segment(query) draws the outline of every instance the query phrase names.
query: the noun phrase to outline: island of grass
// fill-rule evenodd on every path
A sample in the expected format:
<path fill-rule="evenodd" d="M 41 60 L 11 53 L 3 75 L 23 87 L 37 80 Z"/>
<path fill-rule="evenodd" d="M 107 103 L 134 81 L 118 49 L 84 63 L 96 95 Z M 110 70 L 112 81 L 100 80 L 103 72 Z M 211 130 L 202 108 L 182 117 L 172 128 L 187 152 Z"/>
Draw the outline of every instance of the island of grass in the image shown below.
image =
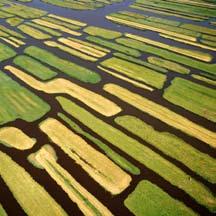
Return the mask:
<path fill-rule="evenodd" d="M 80 10 L 94 10 L 116 2 L 120 2 L 123 0 L 76 0 L 42 0 L 43 2 L 51 4 L 56 6 L 63 7 L 71 9 Z"/>
<path fill-rule="evenodd" d="M 11 14 L 17 15 L 19 17 L 26 19 L 30 19 L 37 18 L 43 16 L 47 14 L 47 12 L 42 10 L 27 6 L 19 4 L 10 4 L 10 6 L 8 7 L 3 7 L 0 9 Z"/>
<path fill-rule="evenodd" d="M 4 127 L 0 129 L 0 143 L 1 143 L 6 146 L 11 148 L 15 148 L 20 150 L 24 150 L 32 148 L 36 142 L 36 140 L 35 138 L 31 138 L 21 130 L 17 128 L 13 127 Z"/>
<path fill-rule="evenodd" d="M 1 43 L 0 44 L 0 62 L 1 62 L 10 58 L 14 57 L 16 54 L 16 52 L 12 49 L 9 47 Z"/>
<path fill-rule="evenodd" d="M 97 182 L 105 189 L 114 195 L 118 194 L 125 190 L 129 186 L 131 179 L 130 175 L 129 175 L 119 167 L 103 154 L 98 151 L 92 147 L 81 137 L 70 130 L 60 122 L 57 120 L 52 118 L 48 118 L 40 124 L 40 128 L 50 139 L 54 143 L 58 146 L 72 159 L 78 164 Z"/>
<path fill-rule="evenodd" d="M 90 35 L 101 37 L 107 39 L 114 39 L 120 37 L 122 34 L 121 33 L 116 31 L 110 30 L 104 28 L 92 26 L 87 26 L 89 27 L 86 27 L 83 31 Z"/>
<path fill-rule="evenodd" d="M 58 113 L 58 116 L 64 121 L 78 134 L 82 135 L 91 141 L 96 145 L 111 159 L 117 164 L 124 169 L 132 174 L 137 175 L 141 174 L 140 173 L 140 169 L 132 164 L 132 163 L 110 148 L 110 147 L 99 139 L 95 137 L 86 131 L 85 131 L 77 124 L 65 115 L 62 113 Z"/>
<path fill-rule="evenodd" d="M 57 74 L 58 73 L 52 70 L 48 67 L 44 65 L 38 61 L 34 59 L 31 57 L 24 55 L 18 55 L 13 61 L 13 63 L 20 67 L 27 72 L 33 75 L 42 80 L 47 80 L 52 78 L 56 76 Z"/>
<path fill-rule="evenodd" d="M 134 93 L 127 89 L 117 85 L 108 83 L 104 86 L 104 90 L 120 99 L 132 106 L 133 106 L 143 112 L 147 113 L 155 118 L 156 118 L 164 122 L 172 127 L 176 128 L 189 135 L 195 137 L 208 144 L 215 149 L 216 145 L 215 141 L 216 137 L 216 134 L 212 131 L 200 125 L 169 109 L 142 96 L 136 93 Z"/>
<path fill-rule="evenodd" d="M 133 116 L 125 115 L 127 116 L 122 116 L 115 118 L 115 122 L 124 128 L 142 139 L 148 143 L 154 146 L 167 155 L 179 161 L 196 173 L 210 182 L 214 184 L 216 183 L 216 177 L 215 175 L 216 171 L 216 167 L 213 165 L 216 163 L 215 159 L 211 157 L 207 154 L 205 154 L 198 150 L 194 148 L 188 143 L 187 143 L 182 139 L 166 131 L 159 131 L 150 125 L 139 119 Z"/>
<path fill-rule="evenodd" d="M 93 71 L 84 67 L 77 65 L 77 64 L 67 60 L 61 58 L 57 56 L 52 53 L 38 47 L 32 46 L 30 46 L 24 50 L 24 53 L 38 60 L 56 68 L 69 76 L 84 82 L 93 84 L 97 83 L 101 80 L 100 75 Z"/>
<path fill-rule="evenodd" d="M 159 56 L 168 60 L 188 66 L 214 75 L 216 74 L 216 64 L 214 63 L 211 64 L 204 62 L 199 61 L 186 56 L 181 55 L 168 50 L 155 47 L 156 46 L 149 45 L 143 42 L 136 40 L 128 38 L 129 39 L 123 38 L 117 38 L 116 41 L 121 44 L 131 48 L 136 49 L 142 52 L 147 53 L 151 53 L 151 54 Z"/>
<path fill-rule="evenodd" d="M 6 69 L 30 86 L 35 89 L 51 94 L 55 94 L 59 93 L 66 94 L 81 101 L 83 103 L 105 116 L 111 116 L 116 114 L 120 112 L 121 108 L 116 104 L 110 100 L 104 97 L 104 96 L 82 87 L 66 79 L 60 78 L 54 79 L 50 81 L 46 82 L 42 82 L 27 74 L 21 70 L 20 70 L 15 67 L 8 65 Z"/>
<path fill-rule="evenodd" d="M 153 151 L 145 145 L 130 137 L 118 129 L 103 121 L 86 110 L 73 102 L 63 97 L 56 97 L 57 100 L 65 111 L 71 115 L 75 118 L 80 122 L 110 143 L 135 159 L 145 166 L 152 170 L 177 187 L 183 190 L 192 197 L 200 204 L 206 206 L 210 211 L 215 212 L 216 206 L 216 199 L 212 192 L 205 186 L 200 182 L 191 177 L 179 168 L 158 154 Z"/>
<path fill-rule="evenodd" d="M 19 204 L 27 215 L 33 215 L 42 216 L 46 215 L 59 216 L 67 216 L 67 214 L 62 208 L 49 194 L 42 186 L 35 181 L 25 169 L 18 164 L 10 157 L 6 154 L 0 151 L 0 158 L 1 162 L 0 165 L 0 175 L 3 180 Z"/>
<path fill-rule="evenodd" d="M 124 202 L 125 205 L 134 215 L 139 216 L 157 216 L 161 215 L 166 216 L 178 216 L 182 215 L 187 216 L 193 216 L 198 215 L 183 203 L 173 198 L 159 187 L 156 185 L 146 180 L 141 180 L 135 189 L 127 198 Z"/>
<path fill-rule="evenodd" d="M 4 72 L 0 71 L 0 111 L 1 115 L 0 116 L 0 125 L 9 122 L 13 121 L 17 119 L 22 119 L 28 122 L 32 122 L 40 118 L 44 115 L 50 110 L 50 106 L 40 98 L 25 88 L 21 86 L 15 81 L 5 74 Z"/>
<path fill-rule="evenodd" d="M 171 86 L 166 89 L 164 93 L 163 97 L 172 103 L 173 103 L 184 108 L 201 116 L 211 121 L 216 122 L 216 108 L 215 104 L 216 100 L 216 90 L 195 83 L 182 78 L 175 78 L 172 82 Z"/>
<path fill-rule="evenodd" d="M 143 66 L 120 59 L 120 58 L 113 57 L 111 58 L 106 60 L 101 63 L 101 65 L 110 69 L 112 69 L 116 71 L 121 74 L 138 81 L 143 82 L 159 89 L 163 87 L 163 85 L 166 80 L 166 76 L 163 74 L 157 72 L 144 66 Z"/>
<path fill-rule="evenodd" d="M 77 180 L 73 178 L 71 174 L 66 170 L 58 163 L 57 162 L 57 156 L 55 151 L 53 147 L 49 145 L 43 145 L 37 152 L 30 155 L 29 155 L 28 159 L 35 167 L 43 169 L 47 172 L 50 176 L 64 191 L 73 202 L 75 202 L 83 213 L 83 214 L 87 216 L 87 215 L 92 216 L 97 215 L 112 216 L 112 213 L 98 200 L 83 187 Z"/>
<path fill-rule="evenodd" d="M 8 216 L 5 210 L 1 204 L 0 202 L 0 215 L 3 216 Z"/>

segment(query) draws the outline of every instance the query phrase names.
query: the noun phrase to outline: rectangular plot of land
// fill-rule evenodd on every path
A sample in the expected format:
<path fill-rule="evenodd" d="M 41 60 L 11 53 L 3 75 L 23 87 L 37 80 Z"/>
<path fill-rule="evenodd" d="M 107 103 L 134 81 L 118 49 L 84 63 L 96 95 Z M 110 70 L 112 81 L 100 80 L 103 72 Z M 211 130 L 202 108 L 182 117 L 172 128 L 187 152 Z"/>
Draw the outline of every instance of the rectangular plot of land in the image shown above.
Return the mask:
<path fill-rule="evenodd" d="M 40 118 L 46 113 L 50 110 L 50 106 L 37 96 L 25 88 L 21 86 L 16 82 L 13 80 L 3 72 L 0 71 L 0 125 L 13 121 L 17 119 L 22 119 L 28 122 L 31 122 L 36 120 Z"/>

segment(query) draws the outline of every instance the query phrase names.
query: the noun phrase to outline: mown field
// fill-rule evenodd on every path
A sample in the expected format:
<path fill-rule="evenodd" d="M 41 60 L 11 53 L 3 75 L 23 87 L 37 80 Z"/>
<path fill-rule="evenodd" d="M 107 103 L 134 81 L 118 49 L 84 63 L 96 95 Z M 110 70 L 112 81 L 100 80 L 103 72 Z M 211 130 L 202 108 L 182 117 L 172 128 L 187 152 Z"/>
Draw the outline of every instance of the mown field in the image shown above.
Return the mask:
<path fill-rule="evenodd" d="M 51 216 L 72 215 L 161 216 L 214 215 L 216 211 L 216 34 L 216 2 L 212 0 L 138 0 L 134 1 L 126 0 L 40 0 L 0 0 L 0 216 Z"/>

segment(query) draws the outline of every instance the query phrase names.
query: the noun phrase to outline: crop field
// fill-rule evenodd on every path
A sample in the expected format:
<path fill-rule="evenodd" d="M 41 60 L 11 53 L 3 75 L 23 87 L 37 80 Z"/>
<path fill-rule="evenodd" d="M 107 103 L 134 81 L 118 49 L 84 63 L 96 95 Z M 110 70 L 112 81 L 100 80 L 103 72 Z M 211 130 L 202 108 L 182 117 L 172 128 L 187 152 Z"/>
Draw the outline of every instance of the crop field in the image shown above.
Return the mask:
<path fill-rule="evenodd" d="M 210 216 L 216 214 L 216 0 L 30 0 L 0 0 L 0 216 L 69 216 L 73 215 L 98 216 L 193 216 L 197 215 Z"/>

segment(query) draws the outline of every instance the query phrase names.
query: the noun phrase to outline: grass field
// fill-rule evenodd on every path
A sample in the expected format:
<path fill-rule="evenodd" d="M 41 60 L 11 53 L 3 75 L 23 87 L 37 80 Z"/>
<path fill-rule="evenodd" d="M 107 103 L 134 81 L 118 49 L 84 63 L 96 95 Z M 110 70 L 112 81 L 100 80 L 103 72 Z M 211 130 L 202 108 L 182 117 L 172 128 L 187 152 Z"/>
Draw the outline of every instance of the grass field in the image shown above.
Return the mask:
<path fill-rule="evenodd" d="M 183 204 L 180 202 L 176 200 L 171 198 L 168 194 L 159 188 L 155 185 L 147 181 L 143 180 L 144 181 L 140 181 L 136 188 L 127 198 L 124 203 L 135 215 L 139 216 L 146 215 L 146 216 L 157 215 L 198 215 L 192 211 Z"/>
<path fill-rule="evenodd" d="M 163 97 L 169 101 L 178 105 L 193 112 L 210 120 L 214 122 L 216 122 L 216 110 L 214 105 L 216 100 L 216 91 L 210 88 L 205 87 L 189 81 L 179 78 L 175 78 L 172 82 L 171 86 L 165 90 Z"/>

